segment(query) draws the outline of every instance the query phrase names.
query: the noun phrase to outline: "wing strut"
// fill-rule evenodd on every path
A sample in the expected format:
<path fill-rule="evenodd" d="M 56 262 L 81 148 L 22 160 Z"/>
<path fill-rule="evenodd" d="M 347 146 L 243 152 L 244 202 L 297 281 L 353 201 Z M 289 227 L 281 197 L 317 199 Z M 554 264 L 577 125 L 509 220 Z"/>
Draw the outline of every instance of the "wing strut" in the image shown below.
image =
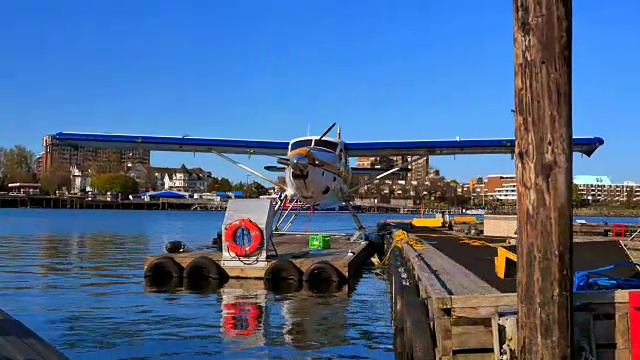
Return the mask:
<path fill-rule="evenodd" d="M 270 179 L 256 171 L 245 165 L 211 148 L 211 152 L 228 161 L 251 173 L 283 190 L 287 190 L 286 186 L 283 185 L 274 180 Z"/>
<path fill-rule="evenodd" d="M 389 175 L 401 169 L 406 168 L 410 165 L 423 159 L 429 155 L 427 154 L 414 158 L 411 160 L 402 164 L 371 179 L 363 182 L 352 188 L 347 191 L 347 194 L 351 193 L 359 189 L 364 186 L 368 185 Z"/>

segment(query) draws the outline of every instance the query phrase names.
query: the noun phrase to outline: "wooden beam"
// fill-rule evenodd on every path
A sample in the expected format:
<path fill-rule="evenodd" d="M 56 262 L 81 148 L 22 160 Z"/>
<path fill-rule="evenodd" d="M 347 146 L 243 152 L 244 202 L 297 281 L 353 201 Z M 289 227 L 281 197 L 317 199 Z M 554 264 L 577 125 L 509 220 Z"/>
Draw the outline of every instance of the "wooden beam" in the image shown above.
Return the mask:
<path fill-rule="evenodd" d="M 573 334 L 572 317 L 572 209 L 571 200 L 572 164 L 572 105 L 571 101 L 572 21 L 571 0 L 514 0 L 515 92 L 515 121 L 518 222 L 518 359 L 571 359 Z"/>

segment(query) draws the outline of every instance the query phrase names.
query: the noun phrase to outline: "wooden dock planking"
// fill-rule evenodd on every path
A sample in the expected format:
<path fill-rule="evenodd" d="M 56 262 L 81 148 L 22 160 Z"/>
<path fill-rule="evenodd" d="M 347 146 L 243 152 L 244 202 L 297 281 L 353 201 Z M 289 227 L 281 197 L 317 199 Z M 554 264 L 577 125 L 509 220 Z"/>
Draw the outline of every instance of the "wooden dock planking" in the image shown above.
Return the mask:
<path fill-rule="evenodd" d="M 424 245 L 424 248 L 417 251 L 422 259 L 432 268 L 436 271 L 439 277 L 441 278 L 452 295 L 492 294 L 501 293 L 499 291 L 481 279 L 473 273 L 438 250 L 430 245 Z"/>
<path fill-rule="evenodd" d="M 454 349 L 473 345 L 468 339 L 492 337 L 492 333 L 484 328 L 480 329 L 477 325 L 461 327 L 452 326 L 451 314 L 446 312 L 452 307 L 453 299 L 462 296 L 479 297 L 500 294 L 498 290 L 492 287 L 470 271 L 428 244 L 424 244 L 422 249 L 415 249 L 410 246 L 403 246 L 403 252 L 410 263 L 417 281 L 421 296 L 425 301 L 432 324 L 436 340 L 436 351 L 439 356 L 452 356 Z"/>
<path fill-rule="evenodd" d="M 474 242 L 486 238 L 462 237 L 437 230 L 411 229 L 409 235 L 413 238 L 419 237 L 426 243 L 423 249 L 415 249 L 409 246 L 402 247 L 418 284 L 421 298 L 427 305 L 431 326 L 435 339 L 435 351 L 437 359 L 498 359 L 504 345 L 511 349 L 513 356 L 516 348 L 517 336 L 517 293 L 491 288 L 492 282 L 485 282 L 484 276 L 476 276 L 473 270 L 487 266 L 490 262 L 482 260 L 486 256 Z M 628 289 L 615 291 L 574 292 L 574 329 L 576 336 L 575 347 L 582 349 L 578 342 L 582 339 L 591 339 L 589 353 L 598 358 L 625 360 L 630 358 Z M 584 254 L 587 249 L 594 249 L 595 253 L 612 252 L 614 247 L 602 241 L 586 242 L 575 241 L 576 253 L 581 254 L 588 268 L 602 266 Z M 461 257 L 474 264 L 473 268 L 459 262 L 461 258 L 460 252 L 470 253 Z M 485 249 L 505 244 L 488 242 Z M 623 241 L 624 245 L 631 248 L 640 246 Z M 615 253 L 622 254 L 625 250 L 616 249 Z"/>
<path fill-rule="evenodd" d="M 363 260 L 367 260 L 367 255 L 371 256 L 367 250 L 368 242 L 351 242 L 347 236 L 332 236 L 330 249 L 315 251 L 309 251 L 308 244 L 308 235 L 278 235 L 273 238 L 278 257 L 271 247 L 267 261 L 269 265 L 277 260 L 290 260 L 304 272 L 313 264 L 320 261 L 328 261 L 333 265 L 348 279 L 354 272 L 363 266 Z M 165 254 L 149 256 L 145 259 L 144 271 L 153 260 L 162 257 L 173 257 L 182 267 L 186 267 L 193 259 L 202 256 L 208 257 L 220 264 L 222 260 L 222 251 L 196 251 L 174 254 Z M 264 268 L 248 267 L 228 267 L 224 267 L 230 278 L 253 278 L 258 279 L 263 278 L 264 273 L 268 266 Z M 349 255 L 349 250 L 353 251 L 353 255 Z M 298 256 L 307 251 L 303 256 Z"/>
<path fill-rule="evenodd" d="M 68 360 L 68 358 L 23 324 L 4 311 L 0 310 L 0 358 L 13 360 L 24 359 L 35 360 L 39 359 L 46 360 Z"/>

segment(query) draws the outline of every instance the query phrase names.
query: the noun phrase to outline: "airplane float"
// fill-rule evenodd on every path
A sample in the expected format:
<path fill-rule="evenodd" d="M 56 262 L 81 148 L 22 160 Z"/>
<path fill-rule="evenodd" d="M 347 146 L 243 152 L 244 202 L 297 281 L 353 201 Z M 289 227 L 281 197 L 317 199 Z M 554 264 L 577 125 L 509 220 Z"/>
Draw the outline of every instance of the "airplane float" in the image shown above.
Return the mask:
<path fill-rule="evenodd" d="M 381 141 L 359 141 L 347 142 L 342 140 L 339 127 L 336 138 L 327 138 L 328 133 L 337 125 L 333 123 L 322 135 L 296 138 L 290 141 L 248 140 L 221 138 L 182 137 L 93 133 L 61 132 L 54 135 L 53 139 L 61 144 L 73 147 L 112 148 L 138 148 L 157 151 L 200 152 L 215 154 L 283 190 L 275 210 L 282 211 L 273 231 L 277 231 L 291 209 L 282 208 L 286 198 L 295 197 L 297 201 L 318 208 L 332 207 L 344 203 L 348 206 L 358 229 L 363 230 L 363 226 L 346 197 L 362 187 L 398 171 L 407 171 L 410 165 L 428 156 L 475 154 L 509 154 L 513 157 L 516 139 L 426 140 Z M 287 183 L 283 185 L 240 163 L 224 154 L 262 155 L 276 157 L 279 166 L 264 166 L 265 170 L 284 173 Z M 410 160 L 389 170 L 350 167 L 349 156 L 357 157 L 408 156 Z M 600 137 L 573 137 L 572 150 L 590 157 L 605 141 Z M 349 188 L 352 176 L 358 174 L 378 175 Z M 286 231 L 297 214 L 294 214 L 283 230 Z"/>

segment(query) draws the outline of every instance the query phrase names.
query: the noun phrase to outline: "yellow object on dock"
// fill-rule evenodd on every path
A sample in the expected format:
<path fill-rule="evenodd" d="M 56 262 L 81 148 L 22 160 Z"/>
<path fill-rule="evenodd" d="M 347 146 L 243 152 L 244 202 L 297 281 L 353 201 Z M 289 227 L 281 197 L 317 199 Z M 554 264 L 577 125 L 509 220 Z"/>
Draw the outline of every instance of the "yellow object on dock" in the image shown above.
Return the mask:
<path fill-rule="evenodd" d="M 444 227 L 444 222 L 442 218 L 414 218 L 411 222 L 412 225 L 416 227 Z"/>
<path fill-rule="evenodd" d="M 476 223 L 477 221 L 476 217 L 470 216 L 454 216 L 452 221 L 454 222 L 452 223 Z"/>
<path fill-rule="evenodd" d="M 517 262 L 517 255 L 514 253 L 502 247 L 497 247 L 497 255 L 494 259 L 495 269 L 496 275 L 503 280 L 506 276 L 510 278 L 515 276 L 515 272 L 516 270 L 515 265 Z"/>

